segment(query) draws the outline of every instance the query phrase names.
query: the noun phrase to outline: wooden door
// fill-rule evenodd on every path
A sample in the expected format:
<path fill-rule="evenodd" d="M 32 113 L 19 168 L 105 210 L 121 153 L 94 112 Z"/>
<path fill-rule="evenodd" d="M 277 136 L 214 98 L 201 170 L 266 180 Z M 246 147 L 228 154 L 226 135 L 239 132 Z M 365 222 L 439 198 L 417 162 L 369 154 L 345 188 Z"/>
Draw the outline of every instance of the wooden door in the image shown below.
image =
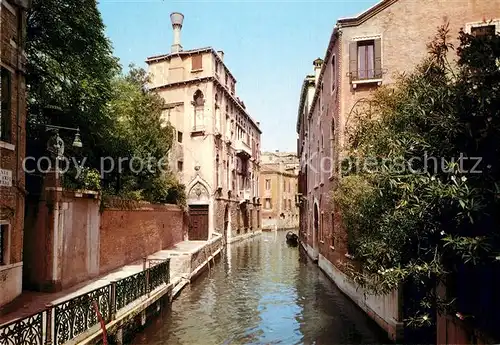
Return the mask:
<path fill-rule="evenodd" d="M 209 228 L 208 205 L 190 205 L 189 208 L 190 221 L 190 225 L 188 234 L 189 240 L 208 240 Z"/>

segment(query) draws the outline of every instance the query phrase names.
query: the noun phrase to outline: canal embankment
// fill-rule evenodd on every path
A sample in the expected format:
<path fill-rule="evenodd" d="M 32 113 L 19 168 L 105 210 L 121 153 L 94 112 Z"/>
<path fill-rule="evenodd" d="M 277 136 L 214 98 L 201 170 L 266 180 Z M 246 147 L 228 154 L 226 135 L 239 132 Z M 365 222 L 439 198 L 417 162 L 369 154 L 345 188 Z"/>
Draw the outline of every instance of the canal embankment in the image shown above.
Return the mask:
<path fill-rule="evenodd" d="M 158 251 L 140 261 L 127 265 L 87 283 L 83 286 L 79 286 L 53 294 L 25 294 L 25 301 L 18 301 L 21 307 L 3 315 L 0 319 L 0 337 L 14 344 L 96 344 L 101 342 L 103 338 L 102 326 L 104 323 L 108 338 L 111 342 L 121 344 L 128 334 L 145 325 L 148 320 L 170 304 L 185 286 L 195 279 L 202 272 L 212 267 L 223 246 L 222 236 L 216 234 L 208 241 L 184 241 L 177 244 L 171 249 Z"/>

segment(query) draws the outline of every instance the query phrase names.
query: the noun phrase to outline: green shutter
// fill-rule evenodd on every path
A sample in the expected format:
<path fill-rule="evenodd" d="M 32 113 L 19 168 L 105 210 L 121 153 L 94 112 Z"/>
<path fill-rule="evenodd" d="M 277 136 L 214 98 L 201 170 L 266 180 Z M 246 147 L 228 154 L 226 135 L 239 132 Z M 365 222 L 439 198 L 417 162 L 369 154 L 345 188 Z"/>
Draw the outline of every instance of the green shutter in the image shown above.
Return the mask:
<path fill-rule="evenodd" d="M 358 61 L 357 46 L 357 42 L 354 41 L 349 43 L 349 71 L 351 76 L 351 80 L 357 80 L 358 78 Z"/>
<path fill-rule="evenodd" d="M 375 63 L 374 70 L 374 77 L 377 78 L 382 78 L 382 69 L 381 50 L 382 48 L 381 43 L 381 39 L 379 38 L 380 39 L 375 39 L 374 44 L 374 65 Z"/>

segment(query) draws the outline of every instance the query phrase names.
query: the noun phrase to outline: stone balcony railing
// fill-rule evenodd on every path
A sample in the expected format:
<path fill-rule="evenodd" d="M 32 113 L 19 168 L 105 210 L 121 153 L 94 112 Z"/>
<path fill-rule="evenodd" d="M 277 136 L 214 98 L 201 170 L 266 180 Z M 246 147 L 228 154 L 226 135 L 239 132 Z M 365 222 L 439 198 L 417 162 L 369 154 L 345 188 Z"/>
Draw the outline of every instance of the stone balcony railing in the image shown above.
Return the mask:
<path fill-rule="evenodd" d="M 238 155 L 243 156 L 248 158 L 252 157 L 252 151 L 249 145 L 244 141 L 240 139 L 239 139 L 235 141 L 235 149 Z"/>

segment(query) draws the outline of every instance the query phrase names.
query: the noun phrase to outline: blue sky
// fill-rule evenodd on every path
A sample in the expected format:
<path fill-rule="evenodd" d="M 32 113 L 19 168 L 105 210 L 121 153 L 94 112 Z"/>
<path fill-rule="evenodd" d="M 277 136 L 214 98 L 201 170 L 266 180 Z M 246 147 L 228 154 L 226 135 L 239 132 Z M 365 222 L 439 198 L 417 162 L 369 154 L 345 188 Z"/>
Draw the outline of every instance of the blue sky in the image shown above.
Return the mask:
<path fill-rule="evenodd" d="M 224 61 L 237 79 L 236 92 L 245 103 L 251 116 L 261 122 L 263 150 L 296 151 L 296 134 L 295 130 L 300 89 L 304 76 L 313 72 L 312 61 L 318 57 L 323 58 L 334 24 L 338 18 L 355 15 L 375 4 L 378 0 L 323 1 L 193 1 L 132 0 L 100 0 L 99 6 L 106 28 L 106 33 L 113 43 L 115 55 L 119 57 L 123 66 L 133 63 L 145 67 L 145 57 L 169 52 L 173 37 L 169 14 L 174 11 L 182 12 L 185 16 L 181 39 L 184 49 L 211 46 L 225 53 Z"/>

